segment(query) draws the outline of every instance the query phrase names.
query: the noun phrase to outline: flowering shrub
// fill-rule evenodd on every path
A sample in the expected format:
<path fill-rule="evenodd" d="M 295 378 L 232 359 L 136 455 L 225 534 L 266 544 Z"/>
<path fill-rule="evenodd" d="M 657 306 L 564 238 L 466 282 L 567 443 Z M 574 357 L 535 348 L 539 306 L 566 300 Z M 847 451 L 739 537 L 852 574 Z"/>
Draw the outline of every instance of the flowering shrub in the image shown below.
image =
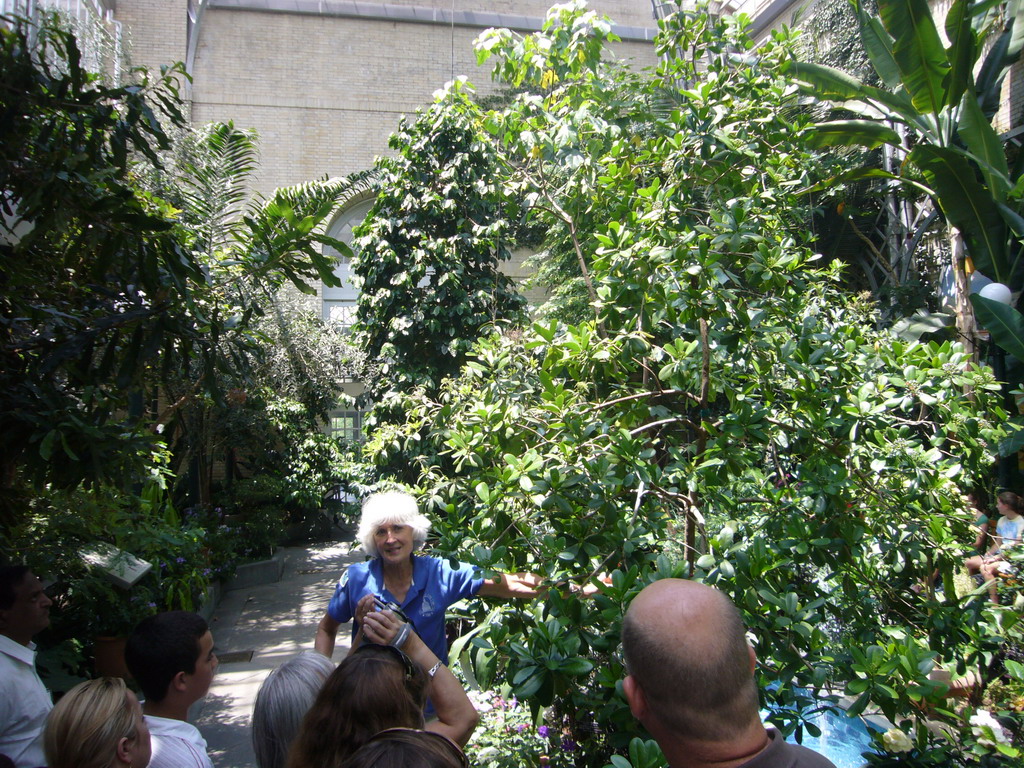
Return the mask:
<path fill-rule="evenodd" d="M 914 744 L 910 737 L 903 731 L 897 728 L 891 728 L 882 735 L 882 743 L 887 750 L 892 753 L 898 753 L 911 752 L 914 748 Z"/>
<path fill-rule="evenodd" d="M 279 504 L 270 503 L 256 504 L 224 502 L 223 506 L 212 506 L 196 505 L 185 510 L 183 515 L 187 525 L 201 527 L 211 578 L 231 578 L 240 563 L 266 559 L 272 556 L 276 546 L 284 536 L 286 514 Z"/>
<path fill-rule="evenodd" d="M 536 726 L 528 707 L 518 701 L 515 696 L 507 698 L 497 691 L 470 691 L 469 696 L 480 715 L 480 721 L 466 748 L 470 764 L 480 768 L 520 768 L 541 766 L 541 756 L 549 757 L 548 765 L 554 768 L 573 766 L 572 753 L 579 747 L 570 739 L 564 738 L 558 729 L 544 725 Z"/>
<path fill-rule="evenodd" d="M 996 747 L 1001 744 L 1008 745 L 1009 741 L 1004 732 L 1003 727 L 995 717 L 987 710 L 979 709 L 970 719 L 971 730 L 977 741 L 977 744 L 983 747 Z"/>

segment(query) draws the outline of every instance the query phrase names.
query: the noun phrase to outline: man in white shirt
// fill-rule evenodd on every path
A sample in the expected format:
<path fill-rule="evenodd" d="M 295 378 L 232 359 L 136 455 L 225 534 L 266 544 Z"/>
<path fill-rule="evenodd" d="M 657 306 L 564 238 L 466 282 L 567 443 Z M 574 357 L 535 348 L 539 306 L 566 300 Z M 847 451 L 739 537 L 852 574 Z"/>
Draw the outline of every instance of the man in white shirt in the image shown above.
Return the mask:
<path fill-rule="evenodd" d="M 187 722 L 188 708 L 208 692 L 218 661 L 213 651 L 213 639 L 205 620 L 195 612 L 173 611 L 150 616 L 138 625 L 126 643 L 125 658 L 128 668 L 145 695 L 143 710 L 151 736 L 152 756 L 148 768 L 212 768 L 205 741 L 196 727 Z"/>
<path fill-rule="evenodd" d="M 52 601 L 46 596 L 40 581 L 25 565 L 0 566 L 0 754 L 10 758 L 17 768 L 36 768 L 46 764 L 42 746 L 42 733 L 47 715 L 52 708 L 52 699 L 36 672 L 34 636 L 49 625 L 49 609 Z"/>

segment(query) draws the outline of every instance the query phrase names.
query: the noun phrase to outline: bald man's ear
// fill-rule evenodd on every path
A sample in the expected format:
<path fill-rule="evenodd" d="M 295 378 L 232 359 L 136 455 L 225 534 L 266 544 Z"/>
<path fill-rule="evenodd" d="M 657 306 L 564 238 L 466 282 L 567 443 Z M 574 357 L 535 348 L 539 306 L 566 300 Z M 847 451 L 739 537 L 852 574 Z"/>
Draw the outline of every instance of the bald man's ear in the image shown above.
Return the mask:
<path fill-rule="evenodd" d="M 628 704 L 633 715 L 637 720 L 644 721 L 648 712 L 648 708 L 645 695 L 636 680 L 631 676 L 627 676 L 623 681 L 623 691 Z"/>
<path fill-rule="evenodd" d="M 751 673 L 753 674 L 756 669 L 757 660 L 755 651 L 752 645 L 748 644 L 748 650 L 750 658 Z"/>

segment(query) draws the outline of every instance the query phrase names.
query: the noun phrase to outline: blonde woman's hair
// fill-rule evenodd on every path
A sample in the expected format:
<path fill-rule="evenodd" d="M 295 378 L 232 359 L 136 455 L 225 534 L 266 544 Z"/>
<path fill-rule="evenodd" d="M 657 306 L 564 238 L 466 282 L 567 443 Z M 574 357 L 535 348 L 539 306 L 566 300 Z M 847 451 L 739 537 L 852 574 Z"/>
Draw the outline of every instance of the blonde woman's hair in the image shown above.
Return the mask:
<path fill-rule="evenodd" d="M 395 524 L 408 525 L 413 531 L 414 550 L 419 549 L 425 542 L 430 529 L 430 520 L 419 511 L 415 498 L 410 494 L 399 491 L 387 491 L 370 495 L 363 503 L 357 536 L 367 554 L 374 557 L 379 555 L 374 538 L 375 531 L 384 524 Z"/>
<path fill-rule="evenodd" d="M 44 748 L 49 768 L 109 768 L 115 764 L 118 745 L 122 738 L 134 739 L 137 735 L 136 710 L 128 696 L 128 689 L 121 678 L 104 677 L 78 684 L 60 699 L 48 716 L 43 736 Z"/>

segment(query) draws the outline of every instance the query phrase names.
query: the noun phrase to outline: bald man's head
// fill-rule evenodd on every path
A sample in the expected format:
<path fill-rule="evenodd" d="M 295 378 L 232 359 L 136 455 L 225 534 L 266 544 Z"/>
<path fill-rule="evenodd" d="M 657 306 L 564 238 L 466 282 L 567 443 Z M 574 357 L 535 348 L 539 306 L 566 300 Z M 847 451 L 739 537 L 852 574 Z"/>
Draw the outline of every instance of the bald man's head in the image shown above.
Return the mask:
<path fill-rule="evenodd" d="M 666 727 L 685 737 L 709 740 L 724 740 L 759 717 L 757 692 L 753 677 L 750 651 L 739 612 L 728 598 L 717 590 L 695 582 L 676 579 L 665 579 L 653 583 L 638 594 L 629 607 L 623 624 L 622 643 L 628 670 L 643 693 L 650 712 Z"/>

